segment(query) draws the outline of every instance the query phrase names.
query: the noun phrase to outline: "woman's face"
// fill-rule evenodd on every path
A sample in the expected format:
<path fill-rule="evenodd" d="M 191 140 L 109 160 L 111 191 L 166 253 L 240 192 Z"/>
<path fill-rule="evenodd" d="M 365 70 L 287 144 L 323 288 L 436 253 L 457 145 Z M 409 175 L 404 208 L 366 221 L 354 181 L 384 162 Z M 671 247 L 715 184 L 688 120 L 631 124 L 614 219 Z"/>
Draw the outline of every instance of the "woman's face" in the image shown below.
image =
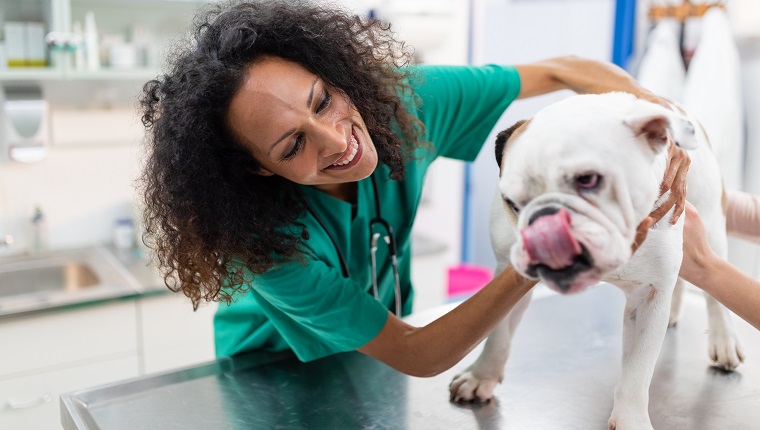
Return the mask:
<path fill-rule="evenodd" d="M 341 184 L 352 182 L 368 177 L 377 166 L 378 156 L 363 119 L 345 94 L 327 86 L 324 81 L 296 63 L 276 57 L 266 57 L 250 65 L 244 82 L 232 99 L 227 115 L 228 126 L 260 163 L 263 167 L 257 174 L 268 175 L 278 175 L 299 184 L 311 185 L 329 192 Z"/>

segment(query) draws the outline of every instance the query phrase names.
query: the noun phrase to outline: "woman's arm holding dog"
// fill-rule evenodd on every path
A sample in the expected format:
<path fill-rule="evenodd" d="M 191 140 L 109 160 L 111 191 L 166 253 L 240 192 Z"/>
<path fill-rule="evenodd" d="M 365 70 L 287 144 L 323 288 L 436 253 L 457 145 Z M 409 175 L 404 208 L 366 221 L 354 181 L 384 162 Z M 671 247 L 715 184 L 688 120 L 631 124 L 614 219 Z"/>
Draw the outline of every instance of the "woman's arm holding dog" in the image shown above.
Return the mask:
<path fill-rule="evenodd" d="M 713 252 L 707 241 L 704 227 L 697 211 L 692 205 L 687 204 L 684 231 L 684 254 L 680 274 L 682 278 L 701 288 L 760 331 L 760 282 L 746 275 L 737 268 L 719 257 Z"/>

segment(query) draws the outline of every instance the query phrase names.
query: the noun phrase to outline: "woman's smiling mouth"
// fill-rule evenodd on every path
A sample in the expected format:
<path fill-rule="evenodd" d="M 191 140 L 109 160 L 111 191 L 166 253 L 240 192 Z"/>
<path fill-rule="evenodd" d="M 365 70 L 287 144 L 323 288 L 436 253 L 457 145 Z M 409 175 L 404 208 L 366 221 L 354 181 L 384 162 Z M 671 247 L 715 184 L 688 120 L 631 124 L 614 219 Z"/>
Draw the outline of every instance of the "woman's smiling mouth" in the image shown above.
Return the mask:
<path fill-rule="evenodd" d="M 351 167 L 357 163 L 361 157 L 362 147 L 354 134 L 352 133 L 350 138 L 348 147 L 346 151 L 336 162 L 326 168 L 331 170 L 338 169 L 346 169 Z"/>

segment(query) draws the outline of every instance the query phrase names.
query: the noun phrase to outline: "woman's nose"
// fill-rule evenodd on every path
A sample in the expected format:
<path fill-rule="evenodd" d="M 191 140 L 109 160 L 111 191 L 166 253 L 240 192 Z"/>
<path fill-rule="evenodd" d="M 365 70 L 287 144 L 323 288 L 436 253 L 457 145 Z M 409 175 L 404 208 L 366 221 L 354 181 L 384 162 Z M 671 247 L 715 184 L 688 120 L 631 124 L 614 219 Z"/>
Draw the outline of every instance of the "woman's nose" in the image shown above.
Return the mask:
<path fill-rule="evenodd" d="M 330 121 L 321 121 L 318 125 L 318 135 L 320 143 L 320 154 L 323 156 L 330 156 L 342 153 L 346 151 L 348 144 L 348 131 L 338 123 L 334 123 Z"/>

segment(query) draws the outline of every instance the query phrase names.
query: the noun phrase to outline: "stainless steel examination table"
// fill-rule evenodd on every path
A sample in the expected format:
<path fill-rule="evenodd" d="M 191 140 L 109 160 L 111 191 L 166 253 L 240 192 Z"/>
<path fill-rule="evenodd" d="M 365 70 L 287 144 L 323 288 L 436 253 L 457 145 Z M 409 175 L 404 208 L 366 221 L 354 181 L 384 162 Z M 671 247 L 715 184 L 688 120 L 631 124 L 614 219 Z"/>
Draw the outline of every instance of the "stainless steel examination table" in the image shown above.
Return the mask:
<path fill-rule="evenodd" d="M 495 401 L 484 405 L 458 405 L 450 403 L 447 388 L 452 376 L 474 360 L 479 348 L 451 370 L 432 378 L 411 378 L 359 353 L 345 353 L 308 363 L 300 363 L 289 354 L 254 354 L 218 360 L 209 364 L 62 395 L 62 421 L 65 429 L 363 429 L 557 429 L 604 430 L 612 407 L 613 389 L 620 371 L 623 295 L 617 288 L 604 284 L 575 296 L 550 296 L 534 300 L 518 330 L 503 384 L 498 387 Z M 659 430 L 705 430 L 760 429 L 760 333 L 738 318 L 734 318 L 748 358 L 734 373 L 712 368 L 708 361 L 706 311 L 702 295 L 689 290 L 685 298 L 684 313 L 678 326 L 668 331 L 653 378 L 649 409 L 654 427 Z M 416 324 L 427 322 L 446 311 L 450 305 L 412 317 Z"/>

